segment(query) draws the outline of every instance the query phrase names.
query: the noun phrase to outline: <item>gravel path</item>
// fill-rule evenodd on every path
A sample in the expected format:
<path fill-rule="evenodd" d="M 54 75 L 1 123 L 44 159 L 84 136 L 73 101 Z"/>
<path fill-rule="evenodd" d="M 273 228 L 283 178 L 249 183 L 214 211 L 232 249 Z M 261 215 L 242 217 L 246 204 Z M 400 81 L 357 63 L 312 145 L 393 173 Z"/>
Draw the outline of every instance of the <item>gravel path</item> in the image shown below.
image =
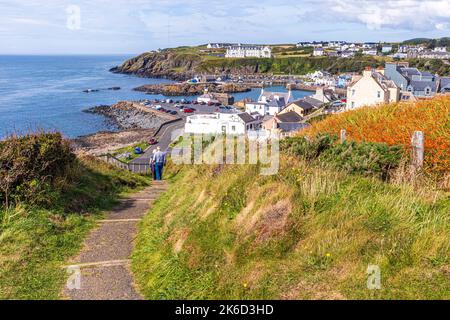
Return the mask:
<path fill-rule="evenodd" d="M 130 258 L 134 245 L 134 240 L 137 234 L 138 223 L 149 210 L 152 204 L 167 188 L 167 181 L 158 182 L 154 181 L 150 187 L 125 199 L 113 210 L 107 214 L 105 219 L 100 221 L 99 226 L 92 231 L 85 241 L 84 246 L 80 253 L 69 262 L 67 267 L 71 275 L 67 285 L 64 289 L 63 294 L 65 298 L 75 300 L 139 300 L 143 298 L 136 289 L 130 269 Z"/>

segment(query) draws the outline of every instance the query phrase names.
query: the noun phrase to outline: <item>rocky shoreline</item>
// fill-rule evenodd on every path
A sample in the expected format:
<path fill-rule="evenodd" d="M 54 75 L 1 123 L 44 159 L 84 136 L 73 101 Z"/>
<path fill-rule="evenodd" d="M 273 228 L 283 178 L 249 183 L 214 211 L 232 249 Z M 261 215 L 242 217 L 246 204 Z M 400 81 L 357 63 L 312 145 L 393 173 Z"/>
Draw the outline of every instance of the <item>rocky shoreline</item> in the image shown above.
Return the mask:
<path fill-rule="evenodd" d="M 170 116 L 162 113 L 157 113 L 147 109 L 134 102 L 120 102 L 114 105 L 102 105 L 93 107 L 83 111 L 104 116 L 108 123 L 118 128 L 118 132 L 110 131 L 104 131 L 89 135 L 77 137 L 71 141 L 75 152 L 80 153 L 88 153 L 94 155 L 101 155 L 121 148 L 130 146 L 143 141 L 148 141 L 153 135 L 161 124 L 174 118 Z"/>
<path fill-rule="evenodd" d="M 134 90 L 151 94 L 161 94 L 167 96 L 188 96 L 199 95 L 204 93 L 205 89 L 208 89 L 208 92 L 217 93 L 236 93 L 247 92 L 251 91 L 251 87 L 247 86 L 248 85 L 230 83 L 224 84 L 218 84 L 214 83 L 202 84 L 176 83 L 178 84 L 158 84 L 146 85 L 135 88 Z"/>
<path fill-rule="evenodd" d="M 95 106 L 95 107 L 85 110 L 83 112 L 96 114 L 104 116 L 110 124 L 116 126 L 119 130 L 142 129 L 153 129 L 158 127 L 163 123 L 168 120 L 166 115 L 163 114 L 159 115 L 153 112 L 147 112 L 142 109 L 137 107 L 133 102 L 120 102 L 112 106 L 106 105 Z"/>
<path fill-rule="evenodd" d="M 96 156 L 107 154 L 122 148 L 132 146 L 137 143 L 150 140 L 156 130 L 153 129 L 135 129 L 131 130 L 127 130 L 116 132 L 105 131 L 85 136 L 81 136 L 71 140 L 74 151 L 78 154 L 88 154 Z"/>

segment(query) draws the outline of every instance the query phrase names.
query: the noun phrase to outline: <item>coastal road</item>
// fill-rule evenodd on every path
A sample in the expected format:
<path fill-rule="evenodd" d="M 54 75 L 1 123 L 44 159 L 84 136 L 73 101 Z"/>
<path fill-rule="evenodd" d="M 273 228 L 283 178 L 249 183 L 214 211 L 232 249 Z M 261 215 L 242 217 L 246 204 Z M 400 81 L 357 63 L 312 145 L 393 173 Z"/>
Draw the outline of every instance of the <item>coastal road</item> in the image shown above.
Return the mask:
<path fill-rule="evenodd" d="M 158 144 L 150 146 L 142 155 L 130 162 L 130 164 L 149 164 L 151 158 L 153 154 L 153 150 L 154 150 L 158 147 L 160 147 L 162 151 L 168 151 L 169 147 L 172 142 L 172 133 L 176 130 L 184 128 L 185 122 L 185 117 L 180 120 L 174 123 L 169 124 L 165 126 L 163 126 L 160 132 L 155 138 L 158 140 Z"/>
<path fill-rule="evenodd" d="M 160 131 L 156 137 L 158 144 L 149 147 L 142 155 L 130 162 L 131 166 L 136 165 L 138 169 L 140 165 L 144 165 L 149 164 L 151 158 L 153 154 L 153 150 L 160 146 L 162 151 L 170 152 L 170 145 L 173 141 L 172 140 L 172 134 L 175 130 L 184 129 L 187 115 L 210 113 L 217 112 L 218 108 L 214 106 L 200 105 L 193 105 L 189 104 L 184 106 L 193 108 L 196 110 L 194 113 L 188 114 L 183 113 L 178 110 L 175 106 L 175 104 L 159 103 L 154 103 L 157 105 L 161 105 L 163 108 L 177 111 L 179 116 L 181 120 L 163 126 Z"/>

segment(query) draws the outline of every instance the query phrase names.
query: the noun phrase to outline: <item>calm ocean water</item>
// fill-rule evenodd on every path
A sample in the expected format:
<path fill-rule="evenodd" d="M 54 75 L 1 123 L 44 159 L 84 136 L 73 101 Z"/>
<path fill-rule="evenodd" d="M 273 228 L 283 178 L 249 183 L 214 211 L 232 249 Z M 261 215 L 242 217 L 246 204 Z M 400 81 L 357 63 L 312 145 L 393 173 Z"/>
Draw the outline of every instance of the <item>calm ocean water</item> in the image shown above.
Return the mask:
<path fill-rule="evenodd" d="M 101 104 L 113 104 L 121 100 L 164 98 L 160 95 L 147 95 L 143 93 L 132 91 L 135 87 L 146 84 L 166 82 L 171 81 L 160 79 L 147 79 L 111 73 L 107 71 L 112 67 L 120 64 L 131 56 L 0 56 L 0 138 L 12 132 L 24 132 L 37 129 L 58 130 L 71 137 L 89 134 L 104 130 L 117 130 L 109 126 L 103 117 L 82 112 L 82 110 Z M 256 89 L 246 93 L 236 94 L 235 99 L 240 100 L 246 97 L 256 99 L 261 91 Z M 91 93 L 83 93 L 87 89 L 102 89 L 110 87 L 122 87 L 119 91 L 104 90 Z M 294 96 L 299 99 L 311 93 L 294 90 Z M 280 87 L 273 87 L 267 90 L 278 91 L 286 91 Z"/>

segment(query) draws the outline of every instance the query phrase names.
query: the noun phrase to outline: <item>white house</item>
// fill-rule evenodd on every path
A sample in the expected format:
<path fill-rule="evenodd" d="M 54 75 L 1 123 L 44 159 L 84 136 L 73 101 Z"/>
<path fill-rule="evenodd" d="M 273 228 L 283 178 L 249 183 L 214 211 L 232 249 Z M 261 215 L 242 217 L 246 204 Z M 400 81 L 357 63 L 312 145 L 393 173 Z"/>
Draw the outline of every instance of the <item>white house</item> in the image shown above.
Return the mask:
<path fill-rule="evenodd" d="M 393 49 L 393 47 L 391 46 L 385 45 L 387 46 L 383 46 L 382 49 L 382 53 L 390 53 Z"/>
<path fill-rule="evenodd" d="M 313 56 L 323 56 L 324 54 L 325 53 L 323 48 L 321 47 L 315 47 L 313 51 Z"/>
<path fill-rule="evenodd" d="M 200 96 L 197 98 L 197 102 L 202 103 L 217 102 L 219 101 L 215 100 L 213 95 L 208 93 L 204 93 L 204 94 Z"/>
<path fill-rule="evenodd" d="M 245 104 L 246 112 L 250 114 L 257 113 L 262 116 L 269 115 L 273 116 L 281 111 L 285 108 L 287 104 L 293 102 L 293 96 L 291 91 L 285 92 L 273 92 L 265 91 L 263 88 L 257 102 L 248 102 Z"/>
<path fill-rule="evenodd" d="M 371 106 L 386 103 L 399 101 L 400 95 L 400 89 L 393 81 L 388 79 L 384 74 L 384 70 L 379 70 L 375 71 L 369 68 L 364 71 L 362 76 L 358 76 L 354 77 L 352 82 L 347 89 L 347 109 L 355 109 L 364 106 Z"/>
<path fill-rule="evenodd" d="M 361 52 L 365 55 L 367 55 L 376 56 L 377 54 L 377 50 L 375 49 L 366 49 Z"/>
<path fill-rule="evenodd" d="M 239 45 L 235 46 L 232 46 L 227 49 L 225 56 L 227 58 L 244 58 L 248 57 L 265 58 L 271 58 L 272 56 L 272 50 L 271 48 L 267 46 L 247 45 Z"/>
<path fill-rule="evenodd" d="M 211 114 L 198 114 L 186 117 L 185 133 L 200 134 L 224 134 L 241 135 L 245 134 L 250 130 L 259 130 L 261 126 L 261 120 L 252 116 L 247 113 L 223 113 L 218 112 Z"/>
<path fill-rule="evenodd" d="M 443 53 L 447 52 L 447 48 L 445 46 L 443 47 L 436 47 L 432 50 L 435 52 L 445 52 Z"/>

